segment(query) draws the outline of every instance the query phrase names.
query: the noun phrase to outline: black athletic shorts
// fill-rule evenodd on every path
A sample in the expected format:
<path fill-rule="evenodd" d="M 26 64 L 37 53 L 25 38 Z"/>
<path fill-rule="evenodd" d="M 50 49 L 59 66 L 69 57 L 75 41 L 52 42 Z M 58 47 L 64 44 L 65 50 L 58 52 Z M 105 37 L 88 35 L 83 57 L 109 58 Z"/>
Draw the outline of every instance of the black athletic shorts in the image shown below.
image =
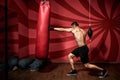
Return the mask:
<path fill-rule="evenodd" d="M 83 45 L 85 46 L 79 47 L 75 49 L 70 53 L 74 54 L 76 57 L 80 57 L 81 59 L 81 61 L 83 64 L 88 63 L 89 59 L 88 58 L 88 54 L 89 50 L 87 46 L 88 45 Z"/>

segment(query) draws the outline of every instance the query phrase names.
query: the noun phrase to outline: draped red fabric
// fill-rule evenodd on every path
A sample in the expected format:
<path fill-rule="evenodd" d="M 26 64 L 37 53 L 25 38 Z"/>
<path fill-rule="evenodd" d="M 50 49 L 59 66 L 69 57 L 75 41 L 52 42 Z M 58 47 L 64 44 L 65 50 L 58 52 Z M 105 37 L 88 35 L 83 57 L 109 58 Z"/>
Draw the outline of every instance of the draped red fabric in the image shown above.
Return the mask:
<path fill-rule="evenodd" d="M 45 1 L 41 1 L 40 3 L 38 17 L 37 31 L 36 44 L 36 57 L 40 58 L 41 59 L 46 59 L 47 58 L 48 50 L 48 37 L 49 39 L 48 30 L 49 23 L 50 13 L 50 8 L 49 1 L 43 2 Z"/>

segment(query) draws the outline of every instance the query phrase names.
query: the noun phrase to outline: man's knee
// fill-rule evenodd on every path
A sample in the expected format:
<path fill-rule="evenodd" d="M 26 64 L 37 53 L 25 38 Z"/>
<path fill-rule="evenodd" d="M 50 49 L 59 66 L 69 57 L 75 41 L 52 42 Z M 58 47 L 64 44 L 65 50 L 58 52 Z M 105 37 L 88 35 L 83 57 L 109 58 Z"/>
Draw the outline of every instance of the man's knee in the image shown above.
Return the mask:
<path fill-rule="evenodd" d="M 68 56 L 69 59 L 74 57 L 74 56 L 71 52 Z"/>

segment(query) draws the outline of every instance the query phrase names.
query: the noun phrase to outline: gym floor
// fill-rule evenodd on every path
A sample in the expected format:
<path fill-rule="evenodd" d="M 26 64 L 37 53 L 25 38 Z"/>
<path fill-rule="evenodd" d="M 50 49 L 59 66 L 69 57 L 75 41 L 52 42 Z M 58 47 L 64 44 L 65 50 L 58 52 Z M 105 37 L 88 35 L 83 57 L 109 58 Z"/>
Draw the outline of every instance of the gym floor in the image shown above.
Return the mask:
<path fill-rule="evenodd" d="M 99 73 L 99 71 L 95 70 L 86 69 L 81 63 L 76 63 L 76 69 L 78 70 L 78 74 L 75 76 L 66 76 L 66 73 L 68 73 L 70 69 L 70 65 L 67 63 L 51 63 L 49 64 L 48 64 L 43 68 L 39 71 L 31 71 L 28 69 L 23 69 L 25 70 L 18 69 L 15 71 L 10 71 L 8 74 L 8 76 L 9 80 L 120 80 L 120 63 L 95 63 L 96 65 L 104 68 L 108 70 L 108 73 L 106 77 L 102 79 L 99 79 L 97 73 Z"/>

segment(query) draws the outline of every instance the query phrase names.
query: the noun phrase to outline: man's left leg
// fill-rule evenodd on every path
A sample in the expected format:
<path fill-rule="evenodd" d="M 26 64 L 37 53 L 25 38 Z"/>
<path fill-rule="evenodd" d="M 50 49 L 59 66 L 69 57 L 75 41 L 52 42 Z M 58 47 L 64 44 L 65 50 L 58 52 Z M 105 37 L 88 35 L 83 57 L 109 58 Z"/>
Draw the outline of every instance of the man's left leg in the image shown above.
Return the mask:
<path fill-rule="evenodd" d="M 93 69 L 97 69 L 101 71 L 99 77 L 100 78 L 104 78 L 107 74 L 108 73 L 107 70 L 104 69 L 93 64 L 87 63 L 86 63 L 83 65 L 87 68 Z"/>

